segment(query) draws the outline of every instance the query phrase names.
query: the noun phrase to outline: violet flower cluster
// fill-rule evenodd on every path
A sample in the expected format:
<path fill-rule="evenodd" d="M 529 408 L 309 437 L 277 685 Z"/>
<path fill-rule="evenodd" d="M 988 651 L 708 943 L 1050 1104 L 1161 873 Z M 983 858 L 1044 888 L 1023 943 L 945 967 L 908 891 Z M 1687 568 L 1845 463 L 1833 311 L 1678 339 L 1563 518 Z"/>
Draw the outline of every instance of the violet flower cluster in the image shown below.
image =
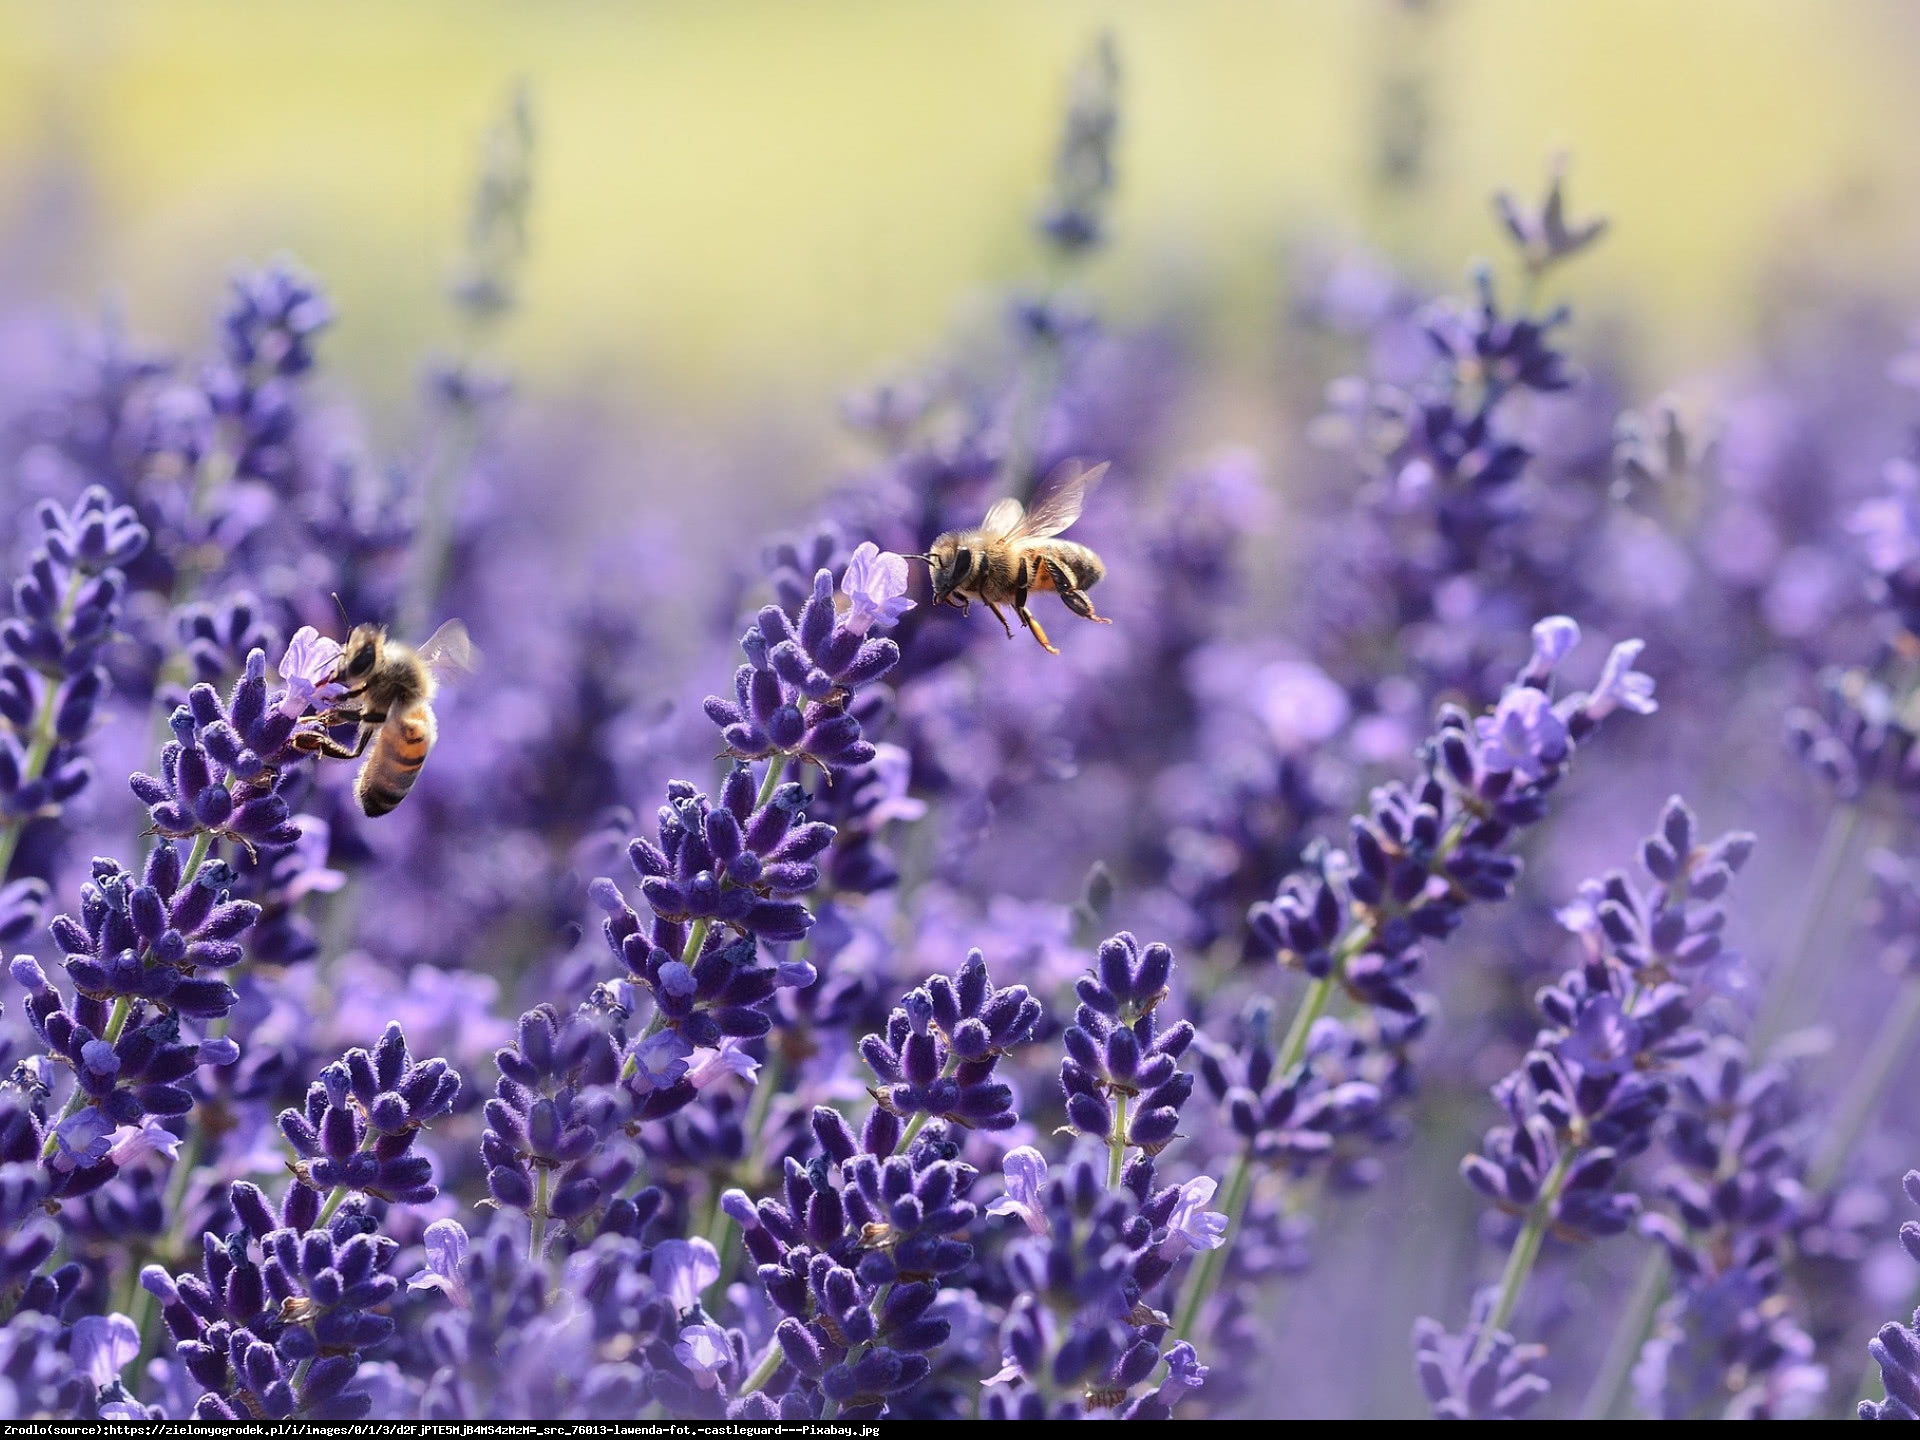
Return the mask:
<path fill-rule="evenodd" d="M 1484 1366 L 1514 1312 L 1545 1237 L 1577 1243 L 1619 1235 L 1633 1225 L 1643 1206 L 1639 1195 L 1624 1187 L 1624 1166 L 1649 1148 L 1674 1099 L 1673 1075 L 1710 1046 L 1699 1013 L 1740 962 L 1723 947 L 1726 912 L 1716 902 L 1751 855 L 1755 837 L 1742 831 L 1702 844 L 1691 809 L 1674 796 L 1661 813 L 1658 831 L 1641 845 L 1641 862 L 1654 884 L 1642 891 L 1619 870 L 1583 885 L 1579 900 L 1561 912 L 1562 922 L 1582 940 L 1582 962 L 1536 996 L 1543 1024 L 1521 1064 L 1496 1084 L 1492 1094 L 1507 1116 L 1460 1165 L 1464 1179 L 1503 1211 L 1522 1220 L 1498 1294 L 1457 1340 L 1425 1321 L 1415 1334 L 1421 1376 L 1438 1415 L 1489 1411 L 1509 1417 L 1539 1399 L 1538 1385 L 1510 1383 L 1477 1399 L 1469 1392 L 1488 1383 Z M 1695 1181 L 1677 1176 L 1667 1183 L 1689 1227 L 1711 1228 L 1714 1202 L 1741 1208 L 1721 1163 L 1708 1171 L 1721 1185 L 1711 1202 Z M 1679 1228 L 1662 1222 L 1650 1230 L 1668 1246 L 1689 1289 L 1703 1265 Z M 1698 1167 L 1702 1136 L 1699 1117 L 1676 1126 L 1690 1168 Z M 1437 1358 L 1464 1345 L 1464 1364 L 1445 1366 Z"/>
<path fill-rule="evenodd" d="M 1858 308 L 1802 297 L 1705 415 L 1657 391 L 1580 331 L 1557 289 L 1609 224 L 1571 209 L 1561 160 L 1536 204 L 1495 197 L 1502 263 L 1477 267 L 1465 302 L 1430 294 L 1375 253 L 1303 243 L 1257 431 L 1315 440 L 1335 464 L 1181 448 L 1219 413 L 1214 358 L 1179 286 L 1106 314 L 1090 280 L 1134 211 L 1123 35 L 1106 35 L 1066 78 L 1056 146 L 1006 213 L 1028 221 L 1025 275 L 933 352 L 845 405 L 862 457 L 804 506 L 755 470 L 696 493 L 679 519 L 590 487 L 684 481 L 682 434 L 512 385 L 497 362 L 545 223 L 534 93 L 516 88 L 485 135 L 447 296 L 461 354 L 425 356 L 423 395 L 362 406 L 329 349 L 335 302 L 291 260 L 235 271 L 201 353 L 152 350 L 112 325 L 33 350 L 0 301 L 0 447 L 11 572 L 0 698 L 0 1419 L 74 1422 L 835 1422 L 1346 1416 L 1812 1418 L 1846 1405 L 1869 1352 L 1885 1386 L 1869 1417 L 1920 1414 L 1920 1320 L 1871 1333 L 1897 1298 L 1884 1216 L 1916 1127 L 1891 1093 L 1920 1033 L 1920 893 L 1911 801 L 1920 656 L 1920 487 L 1896 448 L 1920 365 Z M 1068 537 L 1100 555 L 1102 627 L 1072 627 L 1052 656 L 924 602 L 921 556 L 1070 457 L 1111 465 Z M 389 658 L 456 614 L 495 659 L 414 707 L 353 727 L 374 696 L 340 662 L 347 625 L 386 624 Z M 1383 209 L 1414 204 L 1439 122 L 1406 67 L 1381 74 Z M 1708 839 L 1688 804 L 1669 800 L 1631 878 L 1607 860 L 1674 789 L 1767 830 Z M 402 806 L 368 818 L 353 783 L 367 757 L 419 772 Z M 1446 11 L 1414 7 L 1424 54 Z M 700 462 L 730 466 L 732 426 Z"/>

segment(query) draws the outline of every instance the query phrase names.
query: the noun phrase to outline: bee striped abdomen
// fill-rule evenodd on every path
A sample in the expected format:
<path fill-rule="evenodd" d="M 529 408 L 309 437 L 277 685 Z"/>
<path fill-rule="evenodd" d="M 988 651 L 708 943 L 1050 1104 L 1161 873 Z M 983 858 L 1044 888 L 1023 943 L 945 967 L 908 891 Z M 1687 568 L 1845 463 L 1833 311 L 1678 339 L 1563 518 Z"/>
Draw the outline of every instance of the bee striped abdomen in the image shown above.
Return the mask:
<path fill-rule="evenodd" d="M 382 816 L 396 807 L 410 791 L 436 738 L 436 725 L 431 709 L 421 704 L 405 714 L 392 716 L 376 737 L 357 780 L 356 791 L 364 812 L 370 817 Z"/>
<path fill-rule="evenodd" d="M 1057 570 L 1062 573 L 1073 589 L 1084 590 L 1092 587 L 1104 577 L 1105 567 L 1096 554 L 1089 548 L 1070 541 L 1058 541 L 1048 544 L 1043 556 L 1036 557 L 1030 566 L 1033 573 L 1029 583 L 1029 589 L 1042 590 L 1057 589 L 1053 572 Z"/>

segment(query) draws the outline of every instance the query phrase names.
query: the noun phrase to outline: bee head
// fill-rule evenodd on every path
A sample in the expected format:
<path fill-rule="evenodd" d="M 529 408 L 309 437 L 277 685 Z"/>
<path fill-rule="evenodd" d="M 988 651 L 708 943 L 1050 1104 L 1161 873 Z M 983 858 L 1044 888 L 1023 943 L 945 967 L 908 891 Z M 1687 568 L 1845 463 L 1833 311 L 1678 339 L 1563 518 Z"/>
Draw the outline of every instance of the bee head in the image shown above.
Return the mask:
<path fill-rule="evenodd" d="M 342 651 L 336 670 L 336 680 L 341 683 L 352 684 L 365 681 L 378 667 L 384 652 L 385 634 L 384 627 L 371 624 L 362 624 L 353 629 Z"/>
<path fill-rule="evenodd" d="M 932 605 L 941 606 L 952 592 L 965 583 L 974 566 L 974 553 L 962 543 L 967 538 L 959 532 L 950 532 L 940 536 L 926 555 L 932 584 Z"/>

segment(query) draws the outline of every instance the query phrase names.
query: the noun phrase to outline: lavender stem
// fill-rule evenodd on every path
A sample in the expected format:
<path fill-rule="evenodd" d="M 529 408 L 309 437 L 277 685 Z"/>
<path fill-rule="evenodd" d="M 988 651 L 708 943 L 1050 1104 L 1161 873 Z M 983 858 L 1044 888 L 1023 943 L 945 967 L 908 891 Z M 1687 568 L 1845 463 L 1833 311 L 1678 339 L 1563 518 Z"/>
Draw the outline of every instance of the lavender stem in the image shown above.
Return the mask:
<path fill-rule="evenodd" d="M 769 1114 L 773 1097 L 784 1076 L 783 1051 L 775 1044 L 769 1047 L 768 1060 L 755 1088 L 745 1123 L 746 1144 L 745 1153 L 750 1159 L 762 1154 L 759 1140 Z M 733 1267 L 729 1250 L 733 1236 L 733 1221 L 721 1203 L 723 1191 L 716 1186 L 712 1199 L 711 1214 L 703 1231 L 720 1259 L 721 1273 L 703 1294 L 711 1295 L 726 1285 Z M 757 1183 L 763 1178 L 757 1174 L 741 1177 Z"/>
<path fill-rule="evenodd" d="M 536 1181 L 534 1205 L 530 1212 L 530 1233 L 528 1255 L 529 1260 L 538 1263 L 542 1257 L 548 1218 L 548 1200 L 549 1172 L 545 1166 L 538 1166 L 536 1170 Z"/>
<path fill-rule="evenodd" d="M 1243 1151 L 1228 1181 L 1222 1209 L 1230 1219 L 1223 1244 L 1200 1255 L 1189 1277 L 1173 1332 L 1190 1340 L 1201 1305 L 1224 1267 L 1238 1232 L 1240 1216 L 1250 1190 L 1253 1158 L 1250 1150 Z M 1275 1074 L 1287 1074 L 1302 1059 L 1313 1026 L 1333 1000 L 1334 976 L 1312 981 L 1292 1022 L 1275 1063 Z M 1370 927 L 1362 926 L 1338 946 L 1337 959 L 1343 960 L 1359 952 Z"/>
<path fill-rule="evenodd" d="M 1907 1056 L 1916 1025 L 1920 1023 L 1920 982 L 1908 980 L 1901 985 L 1899 998 L 1884 1018 L 1865 1058 L 1854 1071 L 1853 1079 L 1825 1129 L 1823 1142 L 1809 1169 L 1807 1184 L 1816 1194 L 1830 1190 L 1868 1122 L 1876 1114 L 1887 1087 L 1901 1061 Z"/>
<path fill-rule="evenodd" d="M 195 878 L 209 853 L 214 839 L 213 832 L 203 830 L 196 835 L 182 872 L 182 884 L 190 882 Z"/>
<path fill-rule="evenodd" d="M 1812 871 L 1792 938 L 1769 984 L 1766 1002 L 1752 1032 L 1754 1053 L 1763 1054 L 1794 1012 L 1813 941 L 1861 817 L 1861 806 L 1856 802 L 1839 806 L 1830 817 Z"/>
<path fill-rule="evenodd" d="M 1496 1333 L 1505 1329 L 1510 1321 L 1539 1253 L 1574 1151 L 1562 1154 L 1548 1175 L 1521 1231 L 1515 1241 L 1504 1270 L 1495 1304 L 1477 1339 L 1472 1356 L 1473 1364 L 1484 1358 Z"/>
<path fill-rule="evenodd" d="M 784 1358 L 778 1338 L 773 1338 L 768 1341 L 765 1351 L 738 1393 L 742 1396 L 757 1392 L 770 1380 Z"/>
<path fill-rule="evenodd" d="M 1240 1226 L 1241 1218 L 1250 1195 L 1254 1169 L 1254 1159 L 1251 1149 L 1244 1149 L 1229 1174 L 1221 1206 L 1228 1219 L 1224 1243 L 1215 1249 L 1202 1252 L 1196 1261 L 1184 1292 L 1172 1332 L 1183 1338 L 1191 1338 L 1201 1305 L 1224 1264 L 1224 1259 Z"/>
<path fill-rule="evenodd" d="M 409 636 L 424 630 L 432 605 L 445 583 L 448 560 L 453 540 L 460 487 L 456 481 L 474 441 L 475 426 L 471 415 L 463 410 L 453 417 L 433 451 L 422 488 L 422 514 L 415 551 L 415 562 L 398 610 L 400 632 Z"/>
<path fill-rule="evenodd" d="M 1643 1346 L 1655 1313 L 1667 1290 L 1668 1264 L 1664 1251 L 1654 1247 L 1643 1262 L 1627 1302 L 1620 1315 L 1601 1366 L 1583 1403 L 1579 1418 L 1598 1421 L 1612 1417 Z"/>
<path fill-rule="evenodd" d="M 316 1230 L 323 1229 L 350 1192 L 350 1187 L 344 1184 L 335 1186 L 329 1193 L 312 1228 Z M 379 1136 L 379 1132 L 370 1127 L 358 1148 L 363 1151 L 372 1149 Z"/>

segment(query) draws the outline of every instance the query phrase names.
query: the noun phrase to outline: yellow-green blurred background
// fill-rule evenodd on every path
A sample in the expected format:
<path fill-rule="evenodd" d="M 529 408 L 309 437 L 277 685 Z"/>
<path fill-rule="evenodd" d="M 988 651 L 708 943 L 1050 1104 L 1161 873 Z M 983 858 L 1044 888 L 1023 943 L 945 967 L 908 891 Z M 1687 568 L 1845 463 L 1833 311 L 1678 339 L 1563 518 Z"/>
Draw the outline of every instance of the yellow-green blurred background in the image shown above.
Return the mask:
<path fill-rule="evenodd" d="M 825 427 L 837 391 L 912 362 L 996 287 L 1035 273 L 1025 224 L 1040 198 L 1070 62 L 1101 27 L 1117 34 L 1124 66 L 1123 175 L 1112 246 L 1091 282 L 1123 317 L 1179 298 L 1228 362 L 1265 356 L 1286 285 L 1285 246 L 1309 234 L 1370 242 L 1449 281 L 1468 258 L 1498 249 L 1485 198 L 1499 184 L 1534 191 L 1549 152 L 1571 150 L 1573 206 L 1614 216 L 1615 234 L 1573 277 L 1586 314 L 1634 314 L 1630 340 L 1655 376 L 1721 362 L 1749 332 L 1768 276 L 1784 255 L 1818 249 L 1833 265 L 1874 271 L 1898 295 L 1920 293 L 1920 7 L 1900 0 L 1428 0 L 857 0 L 750 3 L 91 3 L 0 4 L 0 248 L 8 289 L 88 306 L 117 295 L 140 333 L 195 343 L 229 266 L 289 252 L 323 277 L 341 313 L 328 355 L 366 393 L 394 390 L 452 325 L 440 292 L 457 244 L 480 135 L 516 77 L 529 83 L 538 125 L 533 257 L 504 357 L 538 388 L 592 381 L 604 397 L 669 414 L 814 414 Z M 1428 172 L 1411 195 L 1388 201 L 1374 178 L 1383 82 L 1410 74 L 1428 97 Z"/>

